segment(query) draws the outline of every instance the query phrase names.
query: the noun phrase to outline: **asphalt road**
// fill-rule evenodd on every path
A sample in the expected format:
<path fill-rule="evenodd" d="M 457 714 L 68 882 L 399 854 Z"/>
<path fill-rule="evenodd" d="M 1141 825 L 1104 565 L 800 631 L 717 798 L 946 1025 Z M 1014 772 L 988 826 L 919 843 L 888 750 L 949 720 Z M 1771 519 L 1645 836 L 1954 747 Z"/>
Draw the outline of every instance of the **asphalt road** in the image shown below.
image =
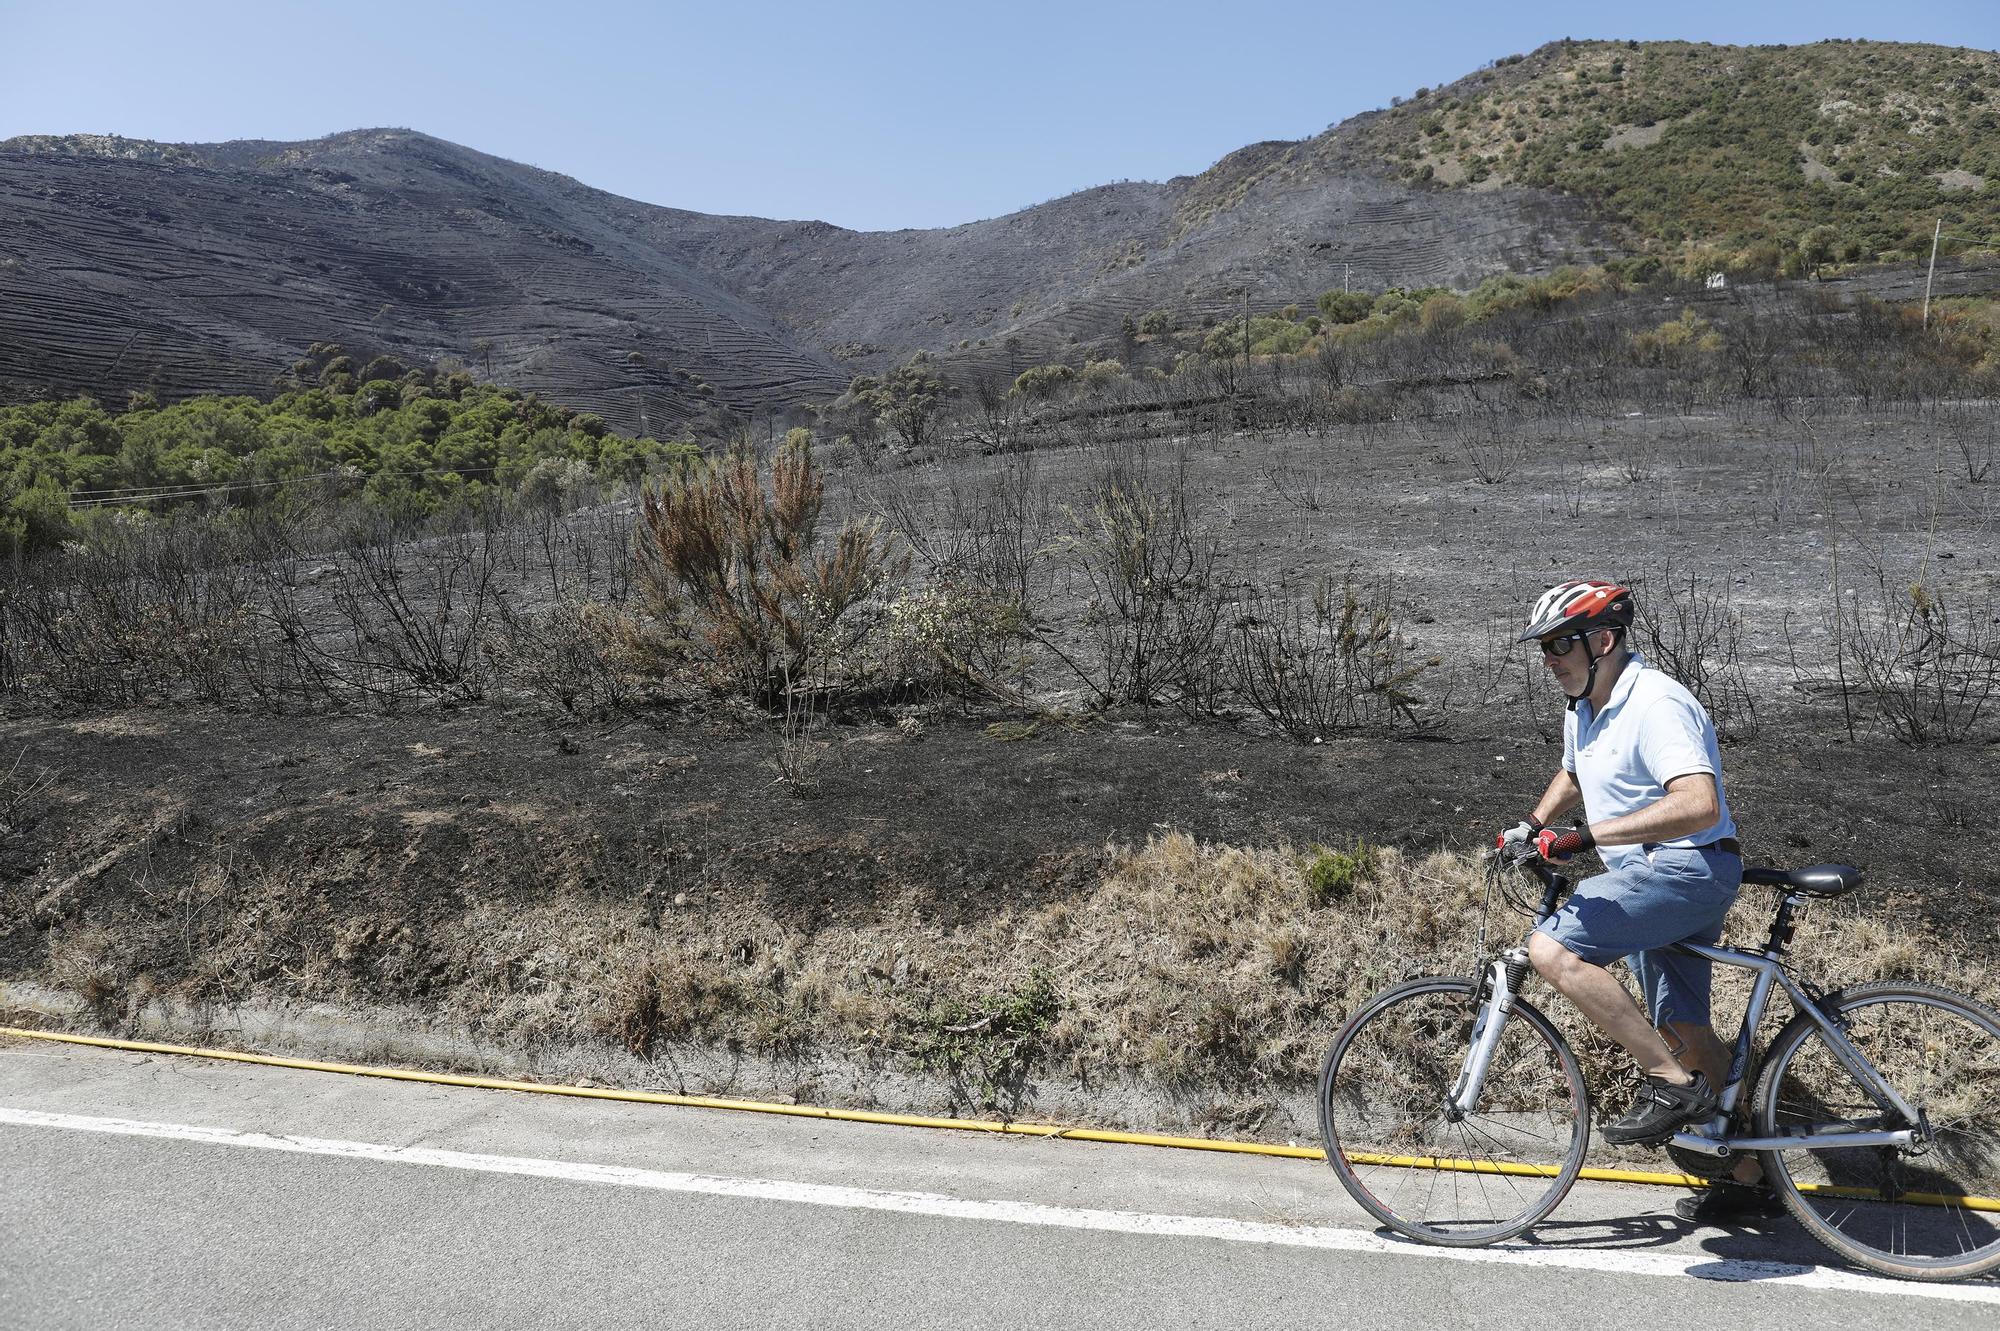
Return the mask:
<path fill-rule="evenodd" d="M 1695 1324 L 1992 1327 L 2000 1310 L 2000 1284 L 1903 1286 L 1835 1268 L 1787 1219 L 1758 1232 L 1693 1231 L 1671 1216 L 1671 1189 L 1581 1184 L 1534 1243 L 1456 1255 L 1377 1236 L 1320 1163 L 852 1124 L 413 1085 L 179 1058 L 0 1040 L 0 1171 L 9 1210 L 0 1232 L 0 1328 L 697 1327 L 1409 1327 Z"/>

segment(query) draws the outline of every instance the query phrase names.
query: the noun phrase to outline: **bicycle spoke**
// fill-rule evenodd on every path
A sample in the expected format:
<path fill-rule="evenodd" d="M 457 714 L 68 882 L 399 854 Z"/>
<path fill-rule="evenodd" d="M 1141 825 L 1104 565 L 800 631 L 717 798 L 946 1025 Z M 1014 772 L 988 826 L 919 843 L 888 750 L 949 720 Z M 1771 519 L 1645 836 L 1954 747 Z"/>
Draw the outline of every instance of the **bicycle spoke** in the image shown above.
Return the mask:
<path fill-rule="evenodd" d="M 1574 1179 L 1587 1137 L 1582 1086 L 1571 1056 L 1544 1019 L 1530 1009 L 1510 1015 L 1487 1071 L 1476 1113 L 1462 1117 L 1447 1113 L 1447 1099 L 1470 1053 L 1470 985 L 1462 979 L 1413 982 L 1378 997 L 1344 1030 L 1329 1057 L 1321 1088 L 1322 1130 L 1334 1165 L 1357 1200 L 1386 1224 L 1427 1241 L 1451 1243 L 1489 1242 L 1516 1234 L 1546 1214 Z"/>
<path fill-rule="evenodd" d="M 1845 1255 L 1876 1270 L 1918 1278 L 1952 1278 L 2000 1267 L 2000 1211 L 1981 1208 L 2000 1206 L 2000 1113 L 1986 1069 L 2000 1065 L 2000 1016 L 1957 995 L 1924 984 L 1863 986 L 1837 997 L 1846 1039 L 1900 1092 L 1930 1130 L 1909 1147 L 1798 1147 L 1772 1153 L 1781 1193 L 1805 1227 Z M 1759 1093 L 1760 1126 L 1777 1135 L 1793 1135 L 1830 1123 L 1906 1127 L 1862 1089 L 1815 1027 L 1795 1023 L 1773 1045 Z"/>

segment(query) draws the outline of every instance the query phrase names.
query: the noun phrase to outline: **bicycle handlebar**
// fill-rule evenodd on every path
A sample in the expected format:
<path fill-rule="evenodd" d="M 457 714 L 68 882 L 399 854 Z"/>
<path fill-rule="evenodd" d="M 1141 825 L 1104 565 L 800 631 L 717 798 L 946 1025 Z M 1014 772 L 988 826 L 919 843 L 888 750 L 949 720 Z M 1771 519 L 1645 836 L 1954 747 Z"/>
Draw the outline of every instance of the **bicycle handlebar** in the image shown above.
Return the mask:
<path fill-rule="evenodd" d="M 1482 852 L 1482 859 L 1491 860 L 1500 859 L 1510 868 L 1516 867 L 1531 870 L 1544 877 L 1552 872 L 1532 842 L 1521 842 L 1487 849 Z"/>
<path fill-rule="evenodd" d="M 1539 909 L 1532 912 L 1538 922 L 1553 913 L 1562 897 L 1572 885 L 1569 880 L 1548 864 L 1533 845 L 1522 843 L 1498 847 L 1483 852 L 1483 858 L 1489 862 L 1500 861 L 1506 868 L 1517 868 L 1539 881 L 1544 889 Z M 1508 898 L 1524 911 L 1529 907 L 1527 902 L 1508 893 Z"/>

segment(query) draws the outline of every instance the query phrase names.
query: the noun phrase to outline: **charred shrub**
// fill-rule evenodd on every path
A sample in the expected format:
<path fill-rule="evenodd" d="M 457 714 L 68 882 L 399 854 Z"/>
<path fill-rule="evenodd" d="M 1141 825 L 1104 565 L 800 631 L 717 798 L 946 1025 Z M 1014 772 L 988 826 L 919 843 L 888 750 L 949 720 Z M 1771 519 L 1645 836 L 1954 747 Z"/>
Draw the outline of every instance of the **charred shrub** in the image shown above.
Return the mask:
<path fill-rule="evenodd" d="M 1339 733 L 1369 728 L 1426 727 L 1437 719 L 1416 687 L 1431 665 L 1408 650 L 1391 614 L 1387 594 L 1363 588 L 1349 575 L 1338 580 L 1325 575 L 1307 598 L 1260 594 L 1247 600 L 1226 644 L 1231 688 L 1286 734 L 1300 743 L 1311 743 Z"/>
<path fill-rule="evenodd" d="M 1073 567 L 1090 591 L 1084 619 L 1095 640 L 1095 660 L 1077 669 L 1103 705 L 1184 700 L 1202 694 L 1214 683 L 1214 651 L 1223 610 L 1214 585 L 1219 553 L 1214 539 L 1193 508 L 1185 456 L 1175 458 L 1162 476 L 1153 474 L 1142 451 L 1111 453 L 1093 480 L 1089 509 L 1072 514 L 1076 533 L 1066 547 Z"/>
<path fill-rule="evenodd" d="M 1721 735 L 1742 739 L 1753 737 L 1757 730 L 1757 716 L 1741 662 L 1742 622 L 1726 587 L 1714 579 L 1668 569 L 1642 581 L 1634 634 L 1644 655 L 1687 688 L 1705 708 Z"/>
<path fill-rule="evenodd" d="M 1987 734 L 2000 707 L 2000 641 L 1993 600 L 1969 603 L 1944 587 L 1919 581 L 1900 588 L 1878 571 L 1869 596 L 1855 589 L 1830 603 L 1828 628 L 1835 645 L 1833 660 L 1794 657 L 1794 673 L 1808 690 L 1836 692 L 1845 706 L 1856 707 L 1904 744 L 1913 746 L 1961 742 Z"/>

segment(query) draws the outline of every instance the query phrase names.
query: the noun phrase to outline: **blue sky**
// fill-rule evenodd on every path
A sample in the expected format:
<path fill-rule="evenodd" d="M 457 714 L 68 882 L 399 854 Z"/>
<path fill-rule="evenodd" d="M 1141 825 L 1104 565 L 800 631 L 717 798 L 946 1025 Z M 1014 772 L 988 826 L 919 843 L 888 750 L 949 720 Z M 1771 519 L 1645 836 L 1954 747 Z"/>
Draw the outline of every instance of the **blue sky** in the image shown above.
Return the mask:
<path fill-rule="evenodd" d="M 825 220 L 861 229 L 948 225 L 998 215 L 1095 184 L 1196 173 L 1231 150 L 1259 140 L 1303 138 L 1353 114 L 1558 37 L 1673 38 L 1735 43 L 1802 42 L 1834 35 L 2000 48 L 2000 0 L 1892 5 L 1828 0 L 1645 5 L 1344 0 L 952 3 L 588 3 L 285 3 L 0 0 L 0 134 L 106 132 L 184 143 L 237 138 L 302 139 L 362 126 L 403 125 L 649 202 L 708 212 Z"/>

